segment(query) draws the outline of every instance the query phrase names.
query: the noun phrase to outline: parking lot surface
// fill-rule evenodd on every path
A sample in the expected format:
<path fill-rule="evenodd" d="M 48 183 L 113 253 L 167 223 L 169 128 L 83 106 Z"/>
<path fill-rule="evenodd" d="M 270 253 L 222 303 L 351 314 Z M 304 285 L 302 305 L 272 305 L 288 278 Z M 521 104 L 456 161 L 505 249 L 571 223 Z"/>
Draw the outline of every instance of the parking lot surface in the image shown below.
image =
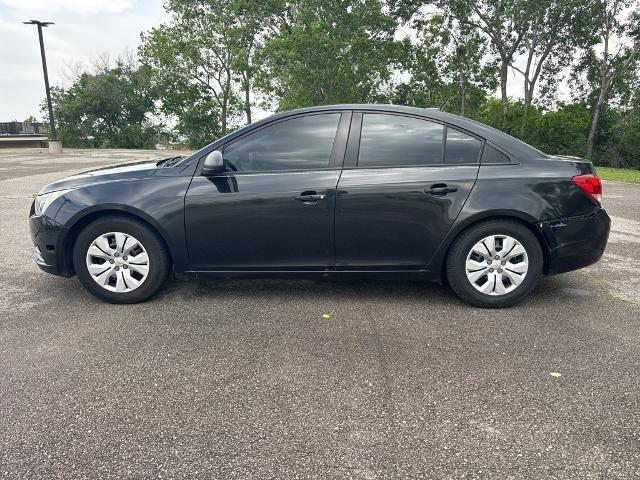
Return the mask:
<path fill-rule="evenodd" d="M 34 150 L 0 150 L 0 478 L 20 479 L 33 478 L 174 478 L 207 479 L 318 478 L 390 479 L 409 478 L 558 478 L 603 479 L 640 478 L 640 185 L 605 182 L 605 205 L 613 220 L 609 245 L 602 262 L 583 270 L 542 280 L 534 293 L 520 305 L 506 310 L 482 310 L 464 305 L 445 287 L 419 283 L 287 281 L 275 280 L 171 282 L 160 296 L 144 304 L 125 306 L 104 304 L 90 296 L 75 278 L 61 279 L 42 273 L 32 261 L 27 218 L 33 195 L 46 183 L 78 171 L 124 160 L 169 156 L 164 152 L 70 151 L 56 158 Z"/>

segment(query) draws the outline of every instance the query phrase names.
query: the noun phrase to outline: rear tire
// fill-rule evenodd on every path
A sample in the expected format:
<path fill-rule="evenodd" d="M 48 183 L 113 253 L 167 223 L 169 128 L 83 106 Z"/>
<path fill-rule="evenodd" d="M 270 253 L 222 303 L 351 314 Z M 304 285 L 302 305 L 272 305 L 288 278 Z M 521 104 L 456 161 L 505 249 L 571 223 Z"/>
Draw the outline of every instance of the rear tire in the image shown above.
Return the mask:
<path fill-rule="evenodd" d="M 75 243 L 73 253 L 73 262 L 76 273 L 83 286 L 95 296 L 110 303 L 128 304 L 141 302 L 146 300 L 159 291 L 169 275 L 171 264 L 170 256 L 164 243 L 157 233 L 146 225 L 130 218 L 117 216 L 107 216 L 99 219 L 91 223 L 82 230 Z"/>
<path fill-rule="evenodd" d="M 448 253 L 446 263 L 446 274 L 448 282 L 453 290 L 463 301 L 476 306 L 488 308 L 501 308 L 511 306 L 519 302 L 533 290 L 542 274 L 543 266 L 543 253 L 538 239 L 527 227 L 517 221 L 507 220 L 489 220 L 473 226 L 466 230 L 455 240 Z"/>

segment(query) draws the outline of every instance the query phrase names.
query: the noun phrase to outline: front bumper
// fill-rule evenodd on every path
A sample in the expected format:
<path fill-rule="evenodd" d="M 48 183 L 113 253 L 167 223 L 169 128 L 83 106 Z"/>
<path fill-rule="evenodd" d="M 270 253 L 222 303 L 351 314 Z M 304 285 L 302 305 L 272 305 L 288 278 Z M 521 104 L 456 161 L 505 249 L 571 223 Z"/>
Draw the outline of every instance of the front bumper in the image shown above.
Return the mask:
<path fill-rule="evenodd" d="M 605 210 L 598 206 L 590 215 L 547 221 L 540 224 L 549 245 L 549 255 L 546 273 L 552 275 L 567 272 L 588 266 L 598 261 L 602 256 L 607 244 L 611 221 Z"/>
<path fill-rule="evenodd" d="M 32 258 L 41 269 L 48 273 L 61 276 L 71 276 L 73 272 L 65 258 L 64 240 L 68 230 L 49 218 L 43 215 L 38 216 L 34 215 L 33 210 L 29 220 L 30 233 L 33 245 Z"/>

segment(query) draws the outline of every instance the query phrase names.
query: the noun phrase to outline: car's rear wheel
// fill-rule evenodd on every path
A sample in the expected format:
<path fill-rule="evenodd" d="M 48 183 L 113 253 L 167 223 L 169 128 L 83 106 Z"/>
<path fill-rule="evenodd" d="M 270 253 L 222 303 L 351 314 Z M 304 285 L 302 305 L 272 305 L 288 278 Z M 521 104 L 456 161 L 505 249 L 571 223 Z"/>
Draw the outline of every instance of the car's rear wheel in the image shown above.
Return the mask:
<path fill-rule="evenodd" d="M 74 268 L 79 279 L 85 288 L 99 298 L 112 303 L 137 303 L 147 299 L 158 291 L 168 277 L 171 264 L 170 258 L 164 243 L 154 231 L 144 224 L 129 218 L 109 216 L 96 220 L 82 230 L 75 243 L 73 254 Z"/>
<path fill-rule="evenodd" d="M 454 291 L 460 298 L 469 303 L 480 307 L 499 308 L 510 306 L 520 301 L 534 289 L 542 273 L 543 263 L 543 255 L 538 239 L 527 227 L 515 221 L 507 220 L 490 220 L 476 225 L 466 230 L 456 239 L 449 252 L 447 259 L 447 280 Z"/>

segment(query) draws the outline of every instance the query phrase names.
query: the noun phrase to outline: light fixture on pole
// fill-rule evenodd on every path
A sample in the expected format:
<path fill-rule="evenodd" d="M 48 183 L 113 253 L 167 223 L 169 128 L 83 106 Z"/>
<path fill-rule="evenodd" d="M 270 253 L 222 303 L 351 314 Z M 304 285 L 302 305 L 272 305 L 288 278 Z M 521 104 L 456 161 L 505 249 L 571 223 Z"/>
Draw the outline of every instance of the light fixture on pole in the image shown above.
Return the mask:
<path fill-rule="evenodd" d="M 24 24 L 36 25 L 38 30 L 39 39 L 42 62 L 47 100 L 50 125 L 50 130 L 49 153 L 61 153 L 62 149 L 61 143 L 57 139 L 57 134 L 55 126 L 55 122 L 52 105 L 46 60 L 43 38 L 42 28 L 55 24 L 52 22 L 45 22 L 37 20 L 24 21 Z"/>

